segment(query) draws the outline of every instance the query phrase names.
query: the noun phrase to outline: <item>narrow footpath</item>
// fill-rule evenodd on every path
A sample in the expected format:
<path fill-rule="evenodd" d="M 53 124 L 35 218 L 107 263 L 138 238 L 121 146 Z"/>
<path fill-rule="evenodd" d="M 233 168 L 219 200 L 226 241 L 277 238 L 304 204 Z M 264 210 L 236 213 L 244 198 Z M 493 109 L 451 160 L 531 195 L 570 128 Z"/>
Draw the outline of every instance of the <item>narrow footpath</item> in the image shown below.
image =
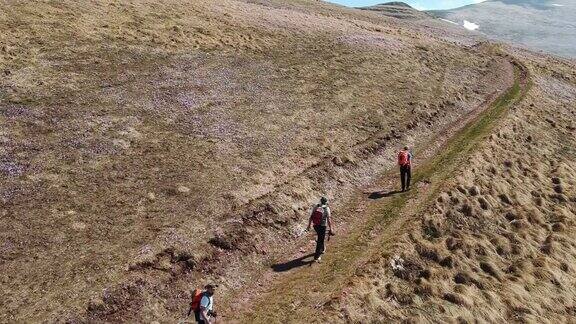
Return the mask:
<path fill-rule="evenodd" d="M 328 250 L 321 263 L 311 263 L 312 256 L 307 253 L 311 243 L 308 239 L 303 247 L 287 247 L 287 251 L 299 251 L 283 262 L 273 265 L 250 287 L 234 298 L 235 302 L 222 308 L 227 310 L 222 319 L 228 323 L 287 323 L 322 322 L 322 318 L 318 316 L 319 308 L 334 298 L 338 298 L 352 275 L 362 269 L 361 265 L 384 251 L 395 242 L 406 226 L 429 205 L 461 163 L 485 137 L 489 135 L 511 106 L 522 100 L 529 87 L 529 78 L 527 70 L 517 62 L 510 61 L 514 68 L 514 82 L 508 89 L 496 94 L 475 110 L 444 131 L 425 147 L 418 148 L 426 158 L 419 159 L 413 174 L 412 190 L 405 193 L 395 191 L 397 179 L 396 170 L 391 171 L 375 184 L 373 189 L 360 193 L 351 199 L 348 210 L 344 211 L 362 215 L 363 221 L 338 232 L 327 244 Z"/>

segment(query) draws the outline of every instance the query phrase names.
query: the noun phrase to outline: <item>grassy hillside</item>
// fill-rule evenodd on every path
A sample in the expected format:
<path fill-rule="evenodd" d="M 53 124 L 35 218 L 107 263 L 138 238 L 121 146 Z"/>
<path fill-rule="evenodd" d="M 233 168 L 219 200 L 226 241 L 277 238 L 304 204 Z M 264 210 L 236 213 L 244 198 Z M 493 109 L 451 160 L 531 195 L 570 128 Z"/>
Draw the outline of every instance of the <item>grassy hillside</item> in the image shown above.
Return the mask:
<path fill-rule="evenodd" d="M 369 264 L 379 260 L 389 244 L 396 241 L 396 235 L 410 229 L 409 223 L 402 226 L 396 225 L 408 220 L 410 215 L 419 215 L 436 195 L 445 182 L 450 180 L 455 170 L 476 147 L 483 137 L 490 134 L 496 123 L 510 107 L 520 101 L 527 88 L 526 77 L 520 69 L 515 68 L 516 78 L 503 93 L 475 116 L 464 122 L 467 126 L 454 130 L 453 136 L 445 141 L 434 156 L 424 160 L 420 159 L 415 174 L 413 188 L 417 188 L 405 193 L 384 190 L 370 194 L 371 199 L 383 199 L 377 203 L 363 204 L 361 209 L 365 219 L 365 224 L 349 233 L 329 247 L 332 251 L 322 265 L 299 271 L 287 276 L 260 298 L 255 306 L 260 312 L 247 312 L 247 318 L 243 318 L 238 322 L 283 323 L 357 321 L 353 316 L 362 314 L 359 308 L 358 313 L 349 312 L 347 306 L 356 305 L 357 294 L 364 292 L 353 285 L 350 278 L 360 277 L 364 281 L 367 274 L 373 274 Z M 335 318 L 325 319 L 326 314 L 318 315 L 319 310 L 336 310 L 338 301 L 343 303 L 341 312 Z M 388 314 L 371 308 L 368 312 L 368 319 L 383 320 Z M 396 176 L 389 176 L 389 184 L 396 182 Z M 291 306 L 296 304 L 301 311 L 293 312 Z M 311 290 L 302 297 L 302 291 Z M 373 285 L 380 284 L 374 280 Z"/>
<path fill-rule="evenodd" d="M 409 23 L 364 11 L 346 9 L 315 1 L 112 1 L 5 1 L 0 2 L 0 125 L 0 278 L 3 294 L 0 304 L 0 317 L 8 322 L 75 319 L 118 320 L 176 319 L 185 311 L 189 289 L 215 279 L 222 284 L 221 297 L 238 290 L 251 280 L 252 271 L 266 266 L 272 255 L 294 241 L 312 203 L 321 193 L 333 198 L 335 209 L 355 187 L 370 181 L 394 164 L 390 157 L 399 145 L 425 143 L 507 84 L 502 60 L 482 46 L 461 46 L 418 31 Z M 340 215 L 339 223 L 354 215 Z"/>
<path fill-rule="evenodd" d="M 427 13 L 417 10 L 413 8 L 405 3 L 401 2 L 386 2 L 388 3 L 379 4 L 372 6 L 359 8 L 359 9 L 366 10 L 374 11 L 384 15 L 400 19 L 408 19 L 412 20 L 425 19 L 429 19 L 430 17 Z"/>
<path fill-rule="evenodd" d="M 388 231 L 382 234 L 382 245 L 351 279 L 348 285 L 334 300 L 326 301 L 321 317 L 350 322 L 397 321 L 442 323 L 449 322 L 539 322 L 543 323 L 570 322 L 574 320 L 574 265 L 576 256 L 574 230 L 576 215 L 576 198 L 574 168 L 576 161 L 574 135 L 576 80 L 575 66 L 570 63 L 513 50 L 515 56 L 527 64 L 532 75 L 532 85 L 522 101 L 511 109 L 493 131 L 453 175 L 452 179 L 442 183 L 443 190 L 423 213 L 406 214 L 395 222 L 403 224 L 401 233 Z M 402 268 L 393 269 L 392 260 L 401 258 Z"/>
<path fill-rule="evenodd" d="M 574 271 L 576 239 L 572 233 L 576 217 L 576 196 L 574 124 L 576 85 L 576 70 L 573 63 L 509 48 L 516 65 L 516 83 L 487 109 L 451 138 L 432 158 L 418 161 L 415 188 L 410 193 L 394 193 L 396 175 L 378 185 L 379 190 L 362 199 L 357 199 L 343 212 L 359 212 L 367 219 L 361 225 L 355 224 L 329 245 L 329 253 L 322 264 L 308 267 L 305 255 L 282 265 L 293 265 L 287 274 L 265 277 L 252 292 L 259 296 L 249 302 L 259 312 L 243 311 L 245 304 L 235 310 L 233 318 L 239 318 L 238 322 L 276 323 L 329 322 L 363 323 L 370 322 L 442 323 L 507 322 L 571 323 L 574 319 Z"/>

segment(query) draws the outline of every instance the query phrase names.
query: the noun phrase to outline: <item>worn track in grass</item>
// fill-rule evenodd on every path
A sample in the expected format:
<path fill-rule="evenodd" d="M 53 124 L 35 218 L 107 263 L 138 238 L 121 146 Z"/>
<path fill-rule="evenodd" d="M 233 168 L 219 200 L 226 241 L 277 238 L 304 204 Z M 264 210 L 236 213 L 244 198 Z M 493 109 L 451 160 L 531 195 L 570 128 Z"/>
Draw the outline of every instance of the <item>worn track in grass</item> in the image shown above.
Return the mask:
<path fill-rule="evenodd" d="M 243 308 L 251 310 L 226 320 L 251 323 L 322 322 L 318 315 L 320 307 L 339 297 L 348 280 L 356 271 L 361 270 L 361 264 L 393 243 L 410 217 L 425 208 L 441 187 L 443 183 L 485 136 L 489 134 L 506 112 L 508 108 L 521 100 L 529 87 L 529 77 L 525 68 L 516 62 L 510 62 L 514 65 L 515 80 L 512 86 L 485 107 L 474 112 L 464 119 L 464 127 L 459 127 L 448 139 L 438 139 L 444 143 L 437 153 L 421 163 L 415 170 L 413 191 L 386 197 L 359 209 L 367 219 L 362 225 L 333 242 L 329 252 L 322 263 L 304 267 L 283 276 L 276 281 L 263 285 L 256 297 L 249 301 L 250 307 Z M 392 182 L 394 176 L 390 174 L 383 182 Z"/>

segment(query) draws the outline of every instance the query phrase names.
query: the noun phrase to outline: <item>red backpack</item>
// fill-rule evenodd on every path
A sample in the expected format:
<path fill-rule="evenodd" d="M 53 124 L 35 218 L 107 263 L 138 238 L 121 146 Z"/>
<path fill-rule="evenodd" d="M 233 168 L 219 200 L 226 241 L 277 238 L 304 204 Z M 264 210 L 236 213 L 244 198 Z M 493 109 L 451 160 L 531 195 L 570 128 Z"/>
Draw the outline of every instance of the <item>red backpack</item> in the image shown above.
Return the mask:
<path fill-rule="evenodd" d="M 325 211 L 323 206 L 317 206 L 312 214 L 311 219 L 312 217 L 312 222 L 314 226 L 321 225 L 324 218 Z"/>
<path fill-rule="evenodd" d="M 203 290 L 199 289 L 195 289 L 192 297 L 191 308 L 191 310 L 195 311 L 199 311 L 200 310 L 200 306 L 201 300 L 203 296 Z"/>
<path fill-rule="evenodd" d="M 408 151 L 403 150 L 399 152 L 398 157 L 398 164 L 401 166 L 406 166 L 410 164 L 409 158 Z"/>

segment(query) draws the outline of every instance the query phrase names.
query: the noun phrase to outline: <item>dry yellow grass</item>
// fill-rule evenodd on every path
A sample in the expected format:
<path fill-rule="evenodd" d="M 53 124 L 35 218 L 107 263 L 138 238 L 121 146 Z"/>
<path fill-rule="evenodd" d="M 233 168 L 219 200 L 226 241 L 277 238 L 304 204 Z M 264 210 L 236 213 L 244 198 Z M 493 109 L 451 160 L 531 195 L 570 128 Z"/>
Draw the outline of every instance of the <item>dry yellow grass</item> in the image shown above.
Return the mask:
<path fill-rule="evenodd" d="M 259 312 L 246 312 L 239 322 L 277 323 L 322 322 L 326 320 L 324 314 L 318 316 L 319 310 L 333 310 L 340 300 L 347 301 L 350 294 L 354 297 L 356 293 L 350 285 L 350 278 L 359 277 L 364 280 L 375 274 L 374 269 L 366 265 L 381 262 L 383 254 L 385 261 L 389 260 L 385 247 L 398 242 L 398 235 L 409 232 L 412 226 L 410 216 L 419 215 L 446 180 L 451 179 L 453 173 L 475 147 L 492 128 L 505 111 L 520 100 L 526 89 L 526 74 L 523 69 L 517 68 L 516 82 L 511 80 L 506 91 L 493 101 L 476 109 L 475 113 L 463 119 L 448 132 L 434 141 L 422 145 L 433 146 L 440 145 L 440 149 L 432 149 L 422 150 L 429 153 L 427 160 L 423 155 L 419 160 L 414 186 L 418 189 L 373 203 L 362 202 L 358 205 L 354 204 L 343 212 L 353 212 L 354 208 L 362 208 L 363 223 L 351 226 L 352 230 L 336 242 L 327 260 L 319 267 L 299 271 L 279 278 L 278 282 L 265 289 L 261 297 L 249 302 Z M 427 269 L 423 269 L 416 263 L 410 260 L 402 261 L 395 257 L 389 264 L 400 264 L 400 270 L 395 270 L 394 274 L 405 280 L 413 280 L 419 277 L 430 279 L 435 273 Z M 451 264 L 450 258 L 442 258 L 441 251 L 432 245 L 423 242 L 414 247 L 420 255 L 445 265 Z M 386 285 L 385 298 L 397 298 L 401 304 L 410 304 L 412 299 L 409 293 L 398 291 L 393 285 Z M 470 305 L 469 299 L 459 294 L 447 293 L 442 297 L 456 303 L 464 305 Z M 375 297 L 370 295 L 364 295 L 364 304 L 370 304 Z M 339 313 L 339 318 L 333 318 L 328 321 L 341 321 L 346 319 L 346 314 Z M 383 315 L 370 307 L 367 312 L 377 317 Z M 432 294 L 433 287 L 427 286 L 421 291 L 425 294 Z"/>
<path fill-rule="evenodd" d="M 355 278 L 346 290 L 347 294 L 325 312 L 336 319 L 352 322 L 379 322 L 383 321 L 480 323 L 529 322 L 549 323 L 572 322 L 576 319 L 573 264 L 576 260 L 575 237 L 571 234 L 576 214 L 576 198 L 574 170 L 576 163 L 574 128 L 576 86 L 574 64 L 536 56 L 528 53 L 510 50 L 530 66 L 533 75 L 533 84 L 524 101 L 512 109 L 507 116 L 454 176 L 427 212 L 413 217 L 398 242 L 382 248 L 385 252 L 366 265 L 366 274 Z M 408 266 L 405 271 L 393 272 L 388 261 L 395 255 L 400 256 Z"/>

